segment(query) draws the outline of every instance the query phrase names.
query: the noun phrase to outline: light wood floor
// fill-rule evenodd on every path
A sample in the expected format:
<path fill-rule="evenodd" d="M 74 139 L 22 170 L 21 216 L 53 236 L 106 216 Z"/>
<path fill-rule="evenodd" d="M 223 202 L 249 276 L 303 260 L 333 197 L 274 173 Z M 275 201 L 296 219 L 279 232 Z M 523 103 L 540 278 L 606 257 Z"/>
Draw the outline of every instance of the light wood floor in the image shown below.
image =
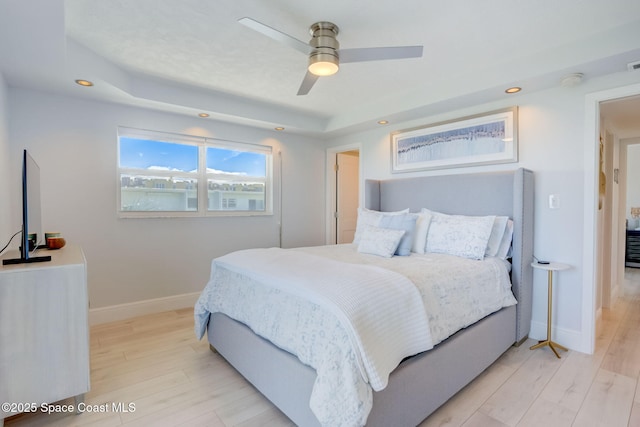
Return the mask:
<path fill-rule="evenodd" d="M 197 341 L 193 329 L 192 309 L 184 309 L 93 327 L 91 331 L 91 392 L 85 397 L 88 405 L 107 405 L 109 412 L 86 412 L 80 415 L 66 414 L 25 414 L 6 419 L 5 426 L 172 426 L 177 425 L 222 427 L 289 426 L 294 425 L 256 391 L 218 355 L 210 352 L 206 343 Z M 640 270 L 629 269 L 625 289 L 632 297 L 620 298 L 613 310 L 604 310 L 595 353 L 591 355 L 570 351 L 559 360 L 547 348 L 530 351 L 531 340 L 518 348 L 512 348 L 478 378 L 425 421 L 420 427 L 443 426 L 487 427 L 498 426 L 640 426 Z M 135 411 L 114 412 L 111 404 L 135 405 Z"/>

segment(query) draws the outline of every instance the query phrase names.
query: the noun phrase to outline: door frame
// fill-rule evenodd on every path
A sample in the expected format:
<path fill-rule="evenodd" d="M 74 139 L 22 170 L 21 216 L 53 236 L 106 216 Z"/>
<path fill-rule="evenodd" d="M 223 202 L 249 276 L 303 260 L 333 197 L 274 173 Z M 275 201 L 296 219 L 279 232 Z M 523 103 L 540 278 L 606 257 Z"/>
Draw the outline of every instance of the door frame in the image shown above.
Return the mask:
<path fill-rule="evenodd" d="M 336 223 L 334 215 L 337 208 L 336 201 L 336 174 L 334 168 L 335 160 L 338 153 L 350 151 L 359 151 L 359 191 L 359 206 L 363 206 L 363 202 L 362 198 L 364 194 L 362 190 L 363 185 L 362 148 L 362 144 L 358 143 L 326 148 L 326 165 L 325 182 L 326 193 L 325 212 L 325 244 L 336 244 Z"/>
<path fill-rule="evenodd" d="M 584 286 L 584 292 L 582 304 L 582 340 L 579 350 L 586 353 L 593 354 L 595 347 L 596 323 L 598 316 L 597 297 L 598 275 L 601 267 L 597 257 L 599 248 L 601 244 L 598 240 L 597 226 L 598 198 L 599 142 L 600 130 L 600 102 L 613 100 L 640 94 L 640 83 L 588 94 L 585 99 L 585 111 L 584 188 L 583 257 L 582 273 Z"/>

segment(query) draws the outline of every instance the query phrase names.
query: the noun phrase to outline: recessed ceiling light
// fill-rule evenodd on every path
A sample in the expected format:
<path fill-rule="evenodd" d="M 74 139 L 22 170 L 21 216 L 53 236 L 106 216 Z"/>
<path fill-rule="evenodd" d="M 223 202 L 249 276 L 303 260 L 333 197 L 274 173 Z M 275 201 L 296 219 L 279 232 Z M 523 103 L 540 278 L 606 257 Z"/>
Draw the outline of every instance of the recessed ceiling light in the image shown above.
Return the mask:
<path fill-rule="evenodd" d="M 274 129 L 277 131 L 282 131 L 286 128 L 282 127 L 275 127 Z"/>
<path fill-rule="evenodd" d="M 205 113 L 199 113 L 198 116 L 202 118 L 206 118 L 209 117 L 209 114 Z"/>
<path fill-rule="evenodd" d="M 387 120 L 379 120 L 377 123 L 381 125 L 385 125 L 389 123 Z"/>
<path fill-rule="evenodd" d="M 87 87 L 93 86 L 93 84 L 91 81 L 80 79 L 76 79 L 75 82 L 76 83 L 79 85 Z"/>
<path fill-rule="evenodd" d="M 510 94 L 517 93 L 521 91 L 523 89 L 519 87 L 511 87 L 507 89 L 506 88 L 505 93 Z"/>

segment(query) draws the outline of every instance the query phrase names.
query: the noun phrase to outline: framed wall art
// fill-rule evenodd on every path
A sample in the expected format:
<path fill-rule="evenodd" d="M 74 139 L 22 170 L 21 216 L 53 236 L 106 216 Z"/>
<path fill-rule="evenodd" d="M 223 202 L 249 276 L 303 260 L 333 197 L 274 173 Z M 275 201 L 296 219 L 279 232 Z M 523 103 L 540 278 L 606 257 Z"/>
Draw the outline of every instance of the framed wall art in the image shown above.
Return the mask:
<path fill-rule="evenodd" d="M 406 130 L 398 131 L 391 134 L 392 173 L 503 163 L 518 162 L 517 121 L 517 106 L 506 109 L 495 111 L 454 120 Z"/>

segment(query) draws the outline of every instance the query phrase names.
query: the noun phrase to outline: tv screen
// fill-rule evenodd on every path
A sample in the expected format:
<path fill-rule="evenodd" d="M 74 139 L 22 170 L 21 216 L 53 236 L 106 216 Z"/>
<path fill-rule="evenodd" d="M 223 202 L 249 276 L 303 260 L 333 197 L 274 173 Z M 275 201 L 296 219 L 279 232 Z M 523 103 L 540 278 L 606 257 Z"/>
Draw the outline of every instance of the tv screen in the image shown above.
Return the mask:
<path fill-rule="evenodd" d="M 23 175 L 25 179 L 23 186 L 27 189 L 23 194 L 23 221 L 24 225 L 23 240 L 23 248 L 30 248 L 24 251 L 25 258 L 28 258 L 29 253 L 29 249 L 34 250 L 43 240 L 40 199 L 40 171 L 39 167 L 35 161 L 25 149 L 23 164 L 27 171 Z M 25 236 L 29 241 L 31 235 L 37 236 L 34 242 L 32 248 L 24 244 Z"/>
<path fill-rule="evenodd" d="M 23 153 L 22 172 L 22 231 L 20 253 L 20 258 L 3 260 L 3 264 L 15 264 L 48 261 L 52 260 L 50 256 L 33 256 L 33 253 L 44 240 L 44 234 L 42 230 L 40 190 L 40 171 L 39 167 L 35 161 L 25 149 Z M 35 237 L 30 240 L 30 236 Z"/>

